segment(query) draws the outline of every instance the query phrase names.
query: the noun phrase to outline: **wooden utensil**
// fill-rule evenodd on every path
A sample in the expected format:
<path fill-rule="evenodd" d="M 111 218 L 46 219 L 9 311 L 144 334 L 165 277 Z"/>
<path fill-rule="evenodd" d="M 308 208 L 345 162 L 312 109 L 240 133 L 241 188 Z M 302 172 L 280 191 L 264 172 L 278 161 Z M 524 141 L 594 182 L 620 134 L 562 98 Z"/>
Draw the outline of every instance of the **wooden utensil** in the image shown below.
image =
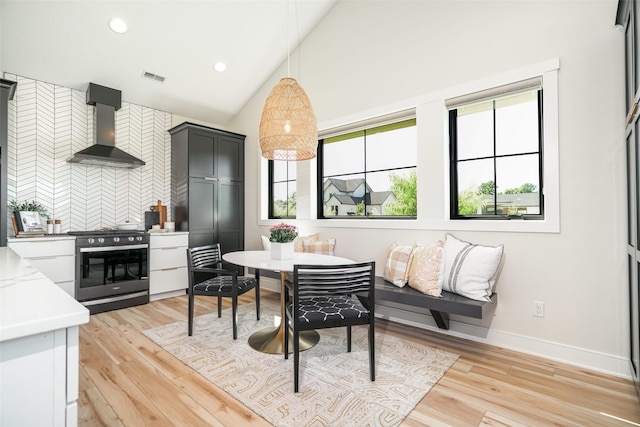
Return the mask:
<path fill-rule="evenodd" d="M 160 214 L 160 218 L 159 222 L 161 230 L 162 229 L 164 229 L 164 224 L 167 219 L 167 207 L 163 205 L 162 206 L 161 200 L 158 200 L 156 206 L 154 206 L 154 211 L 159 213 Z"/>

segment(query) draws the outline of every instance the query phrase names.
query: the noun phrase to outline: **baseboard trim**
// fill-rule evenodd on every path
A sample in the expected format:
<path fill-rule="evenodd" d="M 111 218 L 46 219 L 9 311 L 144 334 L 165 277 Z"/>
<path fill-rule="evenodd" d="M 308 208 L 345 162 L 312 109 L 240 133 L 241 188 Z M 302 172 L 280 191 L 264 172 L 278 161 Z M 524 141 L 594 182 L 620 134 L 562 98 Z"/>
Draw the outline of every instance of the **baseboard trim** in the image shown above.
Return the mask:
<path fill-rule="evenodd" d="M 424 312 L 401 309 L 385 304 L 376 304 L 377 317 L 419 328 L 445 334 L 523 353 L 614 376 L 632 380 L 629 361 L 621 357 L 540 339 L 499 330 L 479 324 L 473 324 L 460 321 L 460 316 L 450 316 L 450 330 L 439 329 L 432 317 L 426 310 Z M 261 278 L 261 288 L 280 293 L 280 285 L 278 281 L 273 279 Z"/>

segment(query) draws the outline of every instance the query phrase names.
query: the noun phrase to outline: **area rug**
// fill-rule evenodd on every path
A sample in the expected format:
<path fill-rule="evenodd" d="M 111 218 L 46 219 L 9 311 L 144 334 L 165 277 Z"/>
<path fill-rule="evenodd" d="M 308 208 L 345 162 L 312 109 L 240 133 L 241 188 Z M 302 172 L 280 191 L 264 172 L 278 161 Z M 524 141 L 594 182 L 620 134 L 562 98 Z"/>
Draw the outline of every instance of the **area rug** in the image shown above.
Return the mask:
<path fill-rule="evenodd" d="M 346 332 L 344 328 L 320 330 L 320 343 L 300 354 L 300 392 L 293 393 L 293 356 L 286 361 L 282 355 L 264 354 L 251 348 L 247 342 L 251 333 L 274 324 L 274 315 L 279 315 L 278 301 L 263 298 L 261 321 L 255 320 L 255 304 L 246 304 L 239 307 L 238 340 L 232 339 L 230 310 L 224 310 L 221 319 L 214 313 L 194 318 L 194 334 L 188 337 L 186 320 L 143 331 L 146 336 L 259 415 L 275 426 L 398 426 L 457 359 L 457 355 L 400 339 L 376 331 L 376 382 L 370 382 L 367 345 L 367 327 L 353 327 L 351 354 L 346 352 Z"/>

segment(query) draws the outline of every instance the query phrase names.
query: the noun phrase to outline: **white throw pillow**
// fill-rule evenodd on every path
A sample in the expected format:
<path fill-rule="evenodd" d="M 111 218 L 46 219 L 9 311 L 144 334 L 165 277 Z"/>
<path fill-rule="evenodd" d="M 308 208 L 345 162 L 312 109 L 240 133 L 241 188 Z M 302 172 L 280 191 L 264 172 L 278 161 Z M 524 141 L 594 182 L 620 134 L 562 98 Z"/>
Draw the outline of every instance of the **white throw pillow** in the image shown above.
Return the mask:
<path fill-rule="evenodd" d="M 443 290 L 459 294 L 474 300 L 485 301 L 490 301 L 490 297 L 493 292 L 496 277 L 503 253 L 503 245 L 493 247 L 473 244 L 458 239 L 451 234 L 447 234 L 444 246 L 443 261 L 443 268 L 441 268 L 442 288 Z"/>
<path fill-rule="evenodd" d="M 263 250 L 270 250 L 271 248 L 271 243 L 269 239 L 269 237 L 263 235 L 261 238 L 262 242 Z"/>

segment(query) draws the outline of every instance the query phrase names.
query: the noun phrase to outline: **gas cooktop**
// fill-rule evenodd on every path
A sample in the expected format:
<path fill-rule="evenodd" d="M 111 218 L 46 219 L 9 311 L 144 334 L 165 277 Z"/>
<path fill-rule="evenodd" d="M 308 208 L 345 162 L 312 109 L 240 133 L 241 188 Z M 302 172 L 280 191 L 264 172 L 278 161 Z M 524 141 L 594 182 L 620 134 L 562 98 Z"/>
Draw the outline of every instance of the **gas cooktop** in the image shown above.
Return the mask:
<path fill-rule="evenodd" d="M 142 234 L 146 232 L 142 230 L 93 230 L 91 231 L 70 231 L 66 234 L 78 236 L 98 236 L 120 234 Z"/>

